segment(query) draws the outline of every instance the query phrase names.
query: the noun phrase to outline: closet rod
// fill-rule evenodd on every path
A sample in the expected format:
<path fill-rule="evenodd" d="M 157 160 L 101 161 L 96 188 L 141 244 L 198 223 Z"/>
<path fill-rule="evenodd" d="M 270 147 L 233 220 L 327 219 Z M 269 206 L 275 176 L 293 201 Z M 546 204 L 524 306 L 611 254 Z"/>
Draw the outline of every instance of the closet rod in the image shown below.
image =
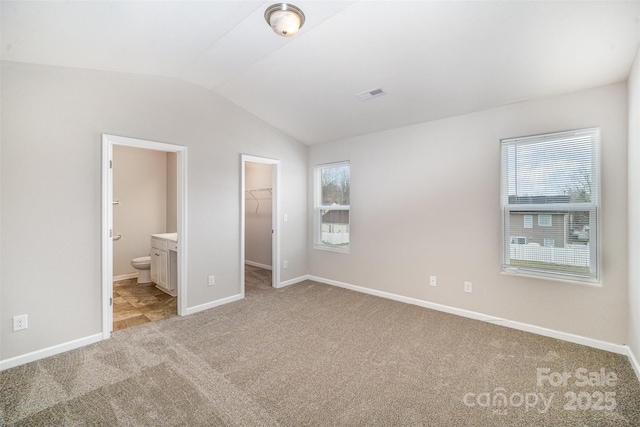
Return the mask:
<path fill-rule="evenodd" d="M 266 191 L 272 192 L 272 188 L 258 188 L 256 189 L 247 189 L 244 191 L 249 192 Z"/>
<path fill-rule="evenodd" d="M 257 214 L 259 210 L 260 203 L 259 199 L 254 196 L 253 192 L 264 191 L 268 191 L 272 196 L 272 188 L 260 188 L 256 189 L 245 189 L 245 192 L 248 192 L 253 199 L 257 202 L 257 204 L 255 212 Z"/>

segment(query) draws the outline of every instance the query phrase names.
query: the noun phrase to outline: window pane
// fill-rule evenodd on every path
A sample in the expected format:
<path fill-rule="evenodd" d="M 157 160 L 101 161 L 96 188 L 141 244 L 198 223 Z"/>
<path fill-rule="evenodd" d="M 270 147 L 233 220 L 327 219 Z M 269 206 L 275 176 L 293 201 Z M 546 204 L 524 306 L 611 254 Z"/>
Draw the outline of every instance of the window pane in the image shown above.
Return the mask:
<path fill-rule="evenodd" d="M 344 205 L 348 206 L 350 203 L 350 170 L 349 165 L 342 165 L 338 166 L 326 167 L 321 168 L 320 174 L 321 186 L 321 197 L 320 204 L 324 206 L 337 205 Z"/>
<path fill-rule="evenodd" d="M 503 267 L 512 271 L 523 270 L 561 276 L 570 275 L 592 280 L 598 277 L 596 233 L 598 204 L 597 167 L 599 129 L 594 129 L 581 130 L 506 140 L 502 140 L 502 201 L 505 225 L 504 231 L 505 241 Z"/>
<path fill-rule="evenodd" d="M 321 235 L 321 243 L 325 245 L 336 247 L 345 248 L 349 247 L 349 210 L 342 210 L 320 209 Z"/>
<path fill-rule="evenodd" d="M 506 230 L 510 236 L 523 236 L 517 238 L 511 237 L 508 262 L 510 266 L 536 270 L 569 273 L 581 275 L 589 275 L 591 270 L 591 262 L 592 258 L 591 249 L 590 223 L 591 215 L 590 211 L 575 211 L 555 212 L 551 214 L 544 213 L 539 216 L 549 216 L 551 220 L 551 226 L 535 226 L 525 231 L 525 228 L 520 226 L 522 213 L 511 211 L 510 216 L 510 230 Z"/>
<path fill-rule="evenodd" d="M 315 191 L 315 206 L 316 214 L 314 244 L 317 248 L 329 248 L 344 252 L 349 252 L 350 240 L 350 165 L 348 161 L 318 165 L 315 168 L 315 177 L 314 181 Z"/>
<path fill-rule="evenodd" d="M 508 204 L 538 204 L 588 202 L 592 201 L 593 186 L 592 143 L 593 135 L 572 135 L 550 140 L 537 142 L 509 143 L 506 149 L 506 155 L 508 198 Z"/>

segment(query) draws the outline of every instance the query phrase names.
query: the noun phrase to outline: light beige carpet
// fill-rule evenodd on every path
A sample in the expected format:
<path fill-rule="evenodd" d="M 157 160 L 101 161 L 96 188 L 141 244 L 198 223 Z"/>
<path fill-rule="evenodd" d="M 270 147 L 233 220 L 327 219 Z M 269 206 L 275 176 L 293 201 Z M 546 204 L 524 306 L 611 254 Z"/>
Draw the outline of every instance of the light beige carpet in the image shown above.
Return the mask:
<path fill-rule="evenodd" d="M 279 290 L 247 283 L 246 299 L 183 318 L 177 317 L 112 333 L 112 339 L 0 373 L 0 425 L 208 426 L 516 426 L 640 426 L 640 384 L 625 356 L 598 350 L 308 281 Z"/>

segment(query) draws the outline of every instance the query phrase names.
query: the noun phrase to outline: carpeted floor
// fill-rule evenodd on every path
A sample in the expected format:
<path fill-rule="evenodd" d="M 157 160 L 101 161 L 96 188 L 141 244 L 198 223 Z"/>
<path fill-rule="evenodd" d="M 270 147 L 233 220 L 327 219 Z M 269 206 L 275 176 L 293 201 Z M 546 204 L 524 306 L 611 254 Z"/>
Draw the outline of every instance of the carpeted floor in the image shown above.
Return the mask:
<path fill-rule="evenodd" d="M 76 425 L 299 426 L 617 426 L 640 426 L 640 386 L 627 357 L 308 281 L 278 290 L 247 281 L 246 299 L 183 318 L 175 317 L 115 332 L 109 340 L 2 372 L 0 376 L 0 425 Z"/>

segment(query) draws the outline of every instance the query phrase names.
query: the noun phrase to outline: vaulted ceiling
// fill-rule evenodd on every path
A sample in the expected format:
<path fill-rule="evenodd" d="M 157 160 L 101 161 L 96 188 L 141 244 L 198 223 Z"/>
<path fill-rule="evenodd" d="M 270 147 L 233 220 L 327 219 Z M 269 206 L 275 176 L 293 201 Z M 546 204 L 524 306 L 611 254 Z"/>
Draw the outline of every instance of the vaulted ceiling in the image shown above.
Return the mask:
<path fill-rule="evenodd" d="M 215 92 L 304 143 L 313 144 L 453 116 L 525 100 L 556 95 L 626 80 L 640 41 L 640 1 L 322 1 L 294 0 L 307 16 L 305 24 L 295 37 L 283 38 L 274 34 L 263 18 L 264 10 L 274 2 L 248 1 L 1 1 L 1 60 L 172 77 L 189 82 Z M 386 95 L 363 102 L 355 94 L 382 87 Z"/>

